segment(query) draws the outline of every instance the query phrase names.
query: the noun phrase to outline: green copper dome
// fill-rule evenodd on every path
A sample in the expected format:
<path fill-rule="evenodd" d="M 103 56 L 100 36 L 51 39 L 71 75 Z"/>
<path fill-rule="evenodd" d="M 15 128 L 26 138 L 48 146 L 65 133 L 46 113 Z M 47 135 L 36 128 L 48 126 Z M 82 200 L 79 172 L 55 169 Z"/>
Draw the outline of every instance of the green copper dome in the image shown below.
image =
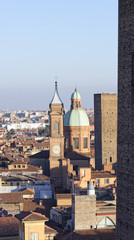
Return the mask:
<path fill-rule="evenodd" d="M 65 114 L 64 119 L 64 126 L 89 126 L 89 121 L 88 117 L 86 113 L 83 109 L 79 108 L 81 109 L 74 109 L 70 110 Z"/>
<path fill-rule="evenodd" d="M 71 98 L 72 99 L 81 99 L 81 97 L 79 93 L 75 87 L 75 91 L 72 93 Z"/>

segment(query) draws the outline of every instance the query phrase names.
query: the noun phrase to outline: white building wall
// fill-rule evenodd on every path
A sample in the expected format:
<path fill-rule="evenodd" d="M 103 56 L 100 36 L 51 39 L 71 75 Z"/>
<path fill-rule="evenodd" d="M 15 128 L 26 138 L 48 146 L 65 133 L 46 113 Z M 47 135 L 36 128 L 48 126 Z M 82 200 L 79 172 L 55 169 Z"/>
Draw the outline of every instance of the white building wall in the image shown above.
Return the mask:
<path fill-rule="evenodd" d="M 31 123 L 21 122 L 19 123 L 6 124 L 8 125 L 4 124 L 2 124 L 2 127 L 8 128 L 6 129 L 9 131 L 12 129 L 35 129 L 43 127 L 43 128 L 47 127 L 45 126 L 49 124 L 43 123 Z"/>
<path fill-rule="evenodd" d="M 49 185 L 36 185 L 34 186 L 25 185 L 21 186 L 22 190 L 24 188 L 30 188 L 35 190 L 35 193 L 34 198 L 38 198 L 41 199 L 39 198 L 45 199 L 52 198 L 52 193 L 51 186 Z M 0 193 L 7 193 L 14 192 L 18 192 L 20 188 L 19 186 L 1 186 L 0 189 Z"/>

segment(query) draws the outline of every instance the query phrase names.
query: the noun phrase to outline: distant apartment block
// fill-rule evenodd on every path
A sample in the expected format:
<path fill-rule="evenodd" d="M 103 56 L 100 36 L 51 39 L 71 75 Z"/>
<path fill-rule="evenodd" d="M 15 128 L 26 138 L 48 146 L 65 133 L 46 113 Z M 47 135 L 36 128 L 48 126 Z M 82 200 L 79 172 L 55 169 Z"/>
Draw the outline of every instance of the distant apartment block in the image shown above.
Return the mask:
<path fill-rule="evenodd" d="M 107 93 L 104 93 L 100 94 L 94 94 L 94 108 L 95 128 L 95 167 L 98 171 L 103 169 L 103 165 L 106 165 L 107 163 L 114 164 L 117 162 L 117 95 L 115 94 Z"/>
<path fill-rule="evenodd" d="M 32 123 L 24 122 L 20 122 L 18 123 L 14 123 L 2 124 L 2 127 L 7 127 L 5 128 L 9 131 L 12 129 L 16 130 L 21 129 L 32 129 L 43 128 L 47 127 L 45 126 L 49 124 L 47 123 L 48 124 L 44 123 Z"/>

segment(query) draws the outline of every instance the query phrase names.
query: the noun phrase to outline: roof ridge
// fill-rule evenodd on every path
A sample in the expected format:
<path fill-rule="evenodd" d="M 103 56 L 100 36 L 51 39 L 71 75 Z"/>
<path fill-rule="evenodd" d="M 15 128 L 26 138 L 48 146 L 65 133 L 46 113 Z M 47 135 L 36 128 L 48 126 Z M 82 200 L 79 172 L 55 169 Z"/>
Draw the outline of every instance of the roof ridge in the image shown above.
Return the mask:
<path fill-rule="evenodd" d="M 40 216 L 41 217 L 45 219 L 43 220 L 46 220 L 46 216 L 41 214 L 42 213 L 34 212 L 29 212 L 29 214 L 21 220 L 23 220 L 24 221 L 28 219 L 26 218 L 28 218 L 32 215 Z"/>

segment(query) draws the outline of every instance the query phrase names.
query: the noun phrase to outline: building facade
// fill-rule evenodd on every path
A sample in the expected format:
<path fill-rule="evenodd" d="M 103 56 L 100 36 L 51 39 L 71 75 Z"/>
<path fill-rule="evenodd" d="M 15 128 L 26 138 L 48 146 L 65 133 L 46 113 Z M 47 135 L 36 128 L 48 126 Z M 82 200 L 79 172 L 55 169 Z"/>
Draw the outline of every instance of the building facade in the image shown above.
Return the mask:
<path fill-rule="evenodd" d="M 109 94 L 111 93 L 106 94 L 102 93 L 104 94 L 95 94 L 94 97 L 94 108 L 95 128 L 95 167 L 98 171 L 103 169 L 103 165 L 105 165 L 108 163 L 112 164 L 112 165 L 116 164 L 117 160 L 117 95 L 115 94 Z"/>
<path fill-rule="evenodd" d="M 134 239 L 134 20 L 134 0 L 119 0 L 119 18 L 118 57 L 118 151 L 117 174 L 117 223 L 116 240 L 124 240 L 128 239 L 130 240 Z"/>

